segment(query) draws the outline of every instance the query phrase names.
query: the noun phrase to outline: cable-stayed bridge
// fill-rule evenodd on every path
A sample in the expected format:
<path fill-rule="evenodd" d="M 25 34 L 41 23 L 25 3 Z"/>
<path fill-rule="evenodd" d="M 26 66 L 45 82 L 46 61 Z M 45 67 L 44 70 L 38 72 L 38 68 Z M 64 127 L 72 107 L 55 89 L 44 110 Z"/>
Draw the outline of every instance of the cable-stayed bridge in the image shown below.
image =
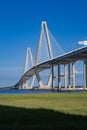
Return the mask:
<path fill-rule="evenodd" d="M 33 58 L 30 47 L 29 49 L 28 47 L 27 49 L 24 68 L 23 74 L 20 79 L 17 83 L 13 88 L 24 89 L 31 89 L 35 87 L 39 88 L 40 89 L 54 89 L 55 87 L 60 90 L 61 89 L 76 89 L 76 80 L 75 73 L 76 75 L 75 63 L 80 60 L 81 61 L 83 62 L 84 76 L 84 82 L 83 89 L 86 89 L 87 87 L 87 47 L 80 48 L 70 52 L 66 53 L 64 53 L 64 52 L 60 46 L 56 41 L 52 34 L 49 31 L 46 22 L 42 22 L 40 31 L 40 35 L 38 43 L 37 52 L 36 51 L 35 61 Z M 48 76 L 46 79 L 46 83 L 43 83 L 43 79 L 42 78 L 41 73 L 48 75 Z M 34 86 L 34 83 L 36 79 L 37 81 L 37 86 Z M 54 44 L 53 46 L 51 45 L 55 42 L 57 46 L 57 48 Z M 55 85 L 55 79 L 57 79 L 56 87 Z M 62 86 L 62 80 L 61 82 L 62 78 L 64 82 Z M 32 83 L 28 84 L 30 81 L 29 81 L 31 78 L 31 82 Z M 54 51 L 53 50 L 54 46 L 56 47 Z"/>

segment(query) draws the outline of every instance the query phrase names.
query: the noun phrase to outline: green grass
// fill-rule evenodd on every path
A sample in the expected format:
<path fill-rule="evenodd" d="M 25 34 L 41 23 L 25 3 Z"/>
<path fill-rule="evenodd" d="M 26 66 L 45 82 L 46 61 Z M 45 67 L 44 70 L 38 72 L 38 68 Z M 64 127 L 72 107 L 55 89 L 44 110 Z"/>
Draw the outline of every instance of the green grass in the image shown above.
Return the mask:
<path fill-rule="evenodd" d="M 55 94 L 42 94 L 24 95 L 0 95 L 0 130 L 6 129 L 13 130 L 41 130 L 56 129 L 54 130 L 61 129 L 67 130 L 78 129 L 87 129 L 87 92 L 81 92 L 83 93 L 79 93 Z"/>

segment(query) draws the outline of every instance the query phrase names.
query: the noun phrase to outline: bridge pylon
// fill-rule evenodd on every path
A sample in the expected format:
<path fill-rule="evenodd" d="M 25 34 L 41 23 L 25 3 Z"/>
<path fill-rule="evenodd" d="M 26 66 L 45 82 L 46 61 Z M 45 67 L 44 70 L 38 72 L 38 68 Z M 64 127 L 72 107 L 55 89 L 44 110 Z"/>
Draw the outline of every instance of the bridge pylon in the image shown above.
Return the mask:
<path fill-rule="evenodd" d="M 53 57 L 52 49 L 50 39 L 47 25 L 46 21 L 43 21 L 41 25 L 40 33 L 40 37 L 39 38 L 37 50 L 36 54 L 35 63 L 37 65 L 39 61 L 39 58 L 41 46 L 42 42 L 43 30 L 44 29 L 46 41 L 49 55 L 49 59 L 52 59 Z M 44 88 L 46 86 L 50 87 L 52 79 L 52 71 L 50 74 L 48 80 L 47 85 L 43 85 L 41 78 L 39 74 L 39 71 L 38 73 L 36 69 L 36 75 L 39 85 L 40 88 Z M 44 51 L 43 53 L 45 53 Z"/>
<path fill-rule="evenodd" d="M 48 59 L 52 59 L 53 57 L 52 49 L 50 41 L 49 32 L 48 34 L 48 29 L 46 21 L 43 21 L 41 25 L 40 34 L 39 40 L 38 43 L 37 51 L 36 56 L 36 60 L 35 61 L 37 65 L 38 63 L 38 62 L 40 51 L 42 40 L 42 31 L 44 28 L 45 34 L 45 38 L 46 36 L 48 50 L 50 58 Z"/>
<path fill-rule="evenodd" d="M 32 52 L 31 54 L 31 49 L 29 48 L 27 48 L 25 61 L 23 73 L 24 74 L 32 67 L 34 66 Z M 35 80 L 35 76 L 33 76 L 32 81 L 30 87 L 27 82 L 26 80 L 23 84 L 22 82 L 21 88 L 24 89 L 29 89 L 33 88 L 34 80 Z M 29 65 L 30 62 L 30 67 Z"/>

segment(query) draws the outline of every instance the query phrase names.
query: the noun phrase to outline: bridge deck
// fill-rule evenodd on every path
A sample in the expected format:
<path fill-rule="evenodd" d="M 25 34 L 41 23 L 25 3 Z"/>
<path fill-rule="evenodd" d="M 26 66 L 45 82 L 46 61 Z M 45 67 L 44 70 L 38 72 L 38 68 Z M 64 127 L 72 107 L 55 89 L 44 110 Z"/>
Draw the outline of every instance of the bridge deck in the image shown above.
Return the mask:
<path fill-rule="evenodd" d="M 35 65 L 23 75 L 22 76 L 21 78 L 15 86 L 20 86 L 18 85 L 24 82 L 26 82 L 26 80 L 30 79 L 34 74 L 35 76 L 35 71 L 37 70 L 39 72 L 43 70 L 48 69 L 52 67 L 52 65 L 56 65 L 60 63 L 61 64 L 65 64 L 72 61 L 85 60 L 87 57 L 87 46 L 80 48 L 70 52 L 64 54 L 60 56 L 56 57 L 52 59 L 39 64 Z"/>

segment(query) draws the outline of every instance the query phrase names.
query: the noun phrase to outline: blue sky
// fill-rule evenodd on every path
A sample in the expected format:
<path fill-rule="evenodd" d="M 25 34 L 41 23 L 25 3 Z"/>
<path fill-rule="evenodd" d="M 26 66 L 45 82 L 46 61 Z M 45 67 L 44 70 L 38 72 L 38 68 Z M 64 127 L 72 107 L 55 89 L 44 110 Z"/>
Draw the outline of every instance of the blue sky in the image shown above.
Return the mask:
<path fill-rule="evenodd" d="M 26 50 L 27 47 L 30 47 L 32 51 L 33 55 L 35 55 L 39 34 L 41 22 L 44 20 L 47 21 L 48 27 L 60 45 L 64 50 L 64 51 L 68 51 L 73 49 L 79 47 L 78 42 L 79 41 L 83 40 L 87 40 L 87 0 L 36 0 L 2 0 L 4 1 L 0 1 L 0 86 L 3 86 L 15 84 L 20 77 L 23 71 L 24 62 Z"/>

